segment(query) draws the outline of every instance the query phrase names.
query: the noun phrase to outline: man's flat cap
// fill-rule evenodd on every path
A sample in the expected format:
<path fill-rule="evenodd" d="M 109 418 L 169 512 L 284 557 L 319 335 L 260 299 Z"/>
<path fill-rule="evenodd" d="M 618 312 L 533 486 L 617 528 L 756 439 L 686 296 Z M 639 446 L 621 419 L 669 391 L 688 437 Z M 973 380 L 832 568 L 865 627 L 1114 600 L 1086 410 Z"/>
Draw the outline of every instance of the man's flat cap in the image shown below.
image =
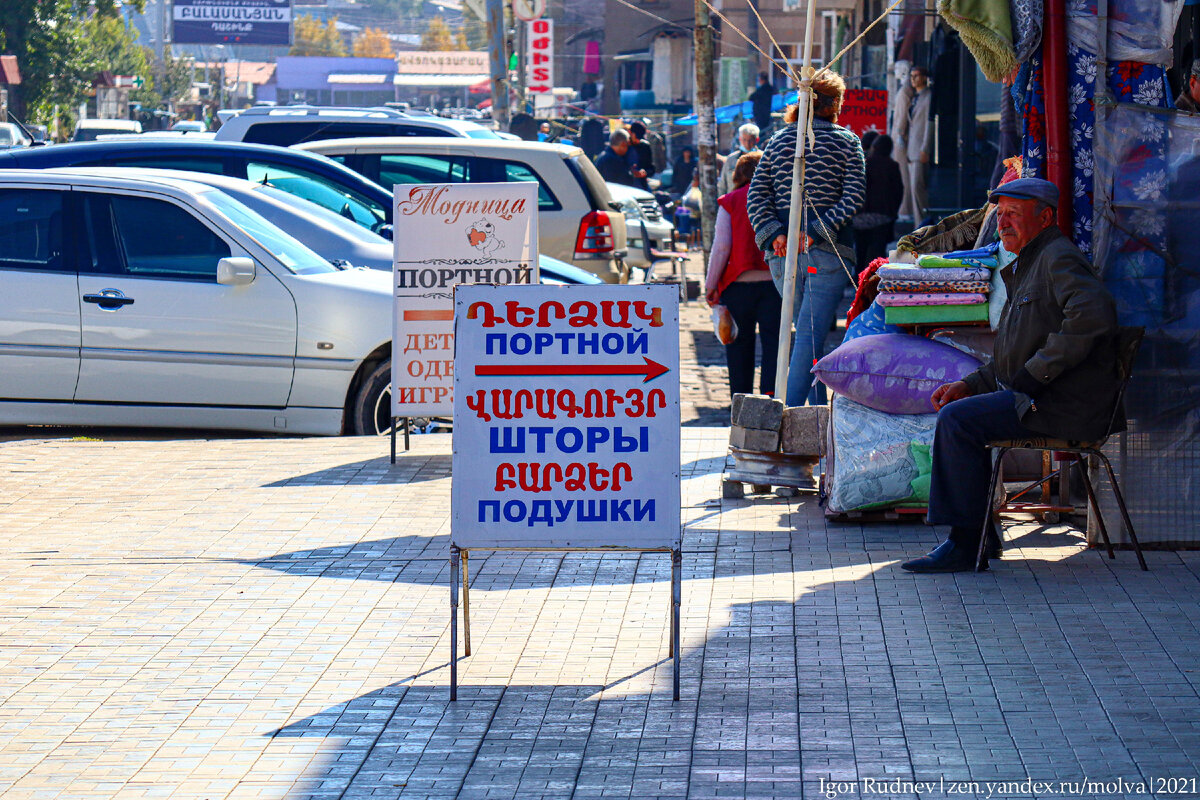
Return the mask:
<path fill-rule="evenodd" d="M 999 197 L 1008 197 L 1026 200 L 1038 200 L 1057 210 L 1059 191 L 1056 185 L 1046 180 L 1038 178 L 1020 178 L 999 186 L 990 193 L 989 201 L 995 203 Z"/>

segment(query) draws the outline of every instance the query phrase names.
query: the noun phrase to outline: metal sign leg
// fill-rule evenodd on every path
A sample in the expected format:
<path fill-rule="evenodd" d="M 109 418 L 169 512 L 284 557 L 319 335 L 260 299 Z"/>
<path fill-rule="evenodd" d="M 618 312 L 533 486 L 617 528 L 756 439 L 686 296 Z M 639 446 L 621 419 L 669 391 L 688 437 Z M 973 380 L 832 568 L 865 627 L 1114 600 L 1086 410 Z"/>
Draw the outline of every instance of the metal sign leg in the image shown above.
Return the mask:
<path fill-rule="evenodd" d="M 468 556 L 468 550 L 461 550 L 462 564 L 463 606 L 465 656 L 471 656 L 471 639 L 470 616 L 469 591 Z"/>
<path fill-rule="evenodd" d="M 405 450 L 407 453 L 410 449 L 410 439 L 411 419 L 405 416 L 404 421 L 404 430 Z"/>
<path fill-rule="evenodd" d="M 671 635 L 673 654 L 673 701 L 678 701 L 680 697 L 680 668 L 681 664 L 680 643 L 680 619 L 681 597 L 682 562 L 681 551 L 673 549 L 672 554 L 672 625 Z"/>
<path fill-rule="evenodd" d="M 396 456 L 397 424 L 398 418 L 392 416 L 391 421 L 391 427 L 389 432 L 390 446 L 390 462 L 393 466 L 396 462 Z"/>
<path fill-rule="evenodd" d="M 459 564 L 460 552 L 458 548 L 452 546 L 450 553 L 451 611 L 450 632 L 451 645 L 450 668 L 450 701 L 454 702 L 457 698 L 457 654 L 458 638 L 457 615 L 459 596 Z"/>

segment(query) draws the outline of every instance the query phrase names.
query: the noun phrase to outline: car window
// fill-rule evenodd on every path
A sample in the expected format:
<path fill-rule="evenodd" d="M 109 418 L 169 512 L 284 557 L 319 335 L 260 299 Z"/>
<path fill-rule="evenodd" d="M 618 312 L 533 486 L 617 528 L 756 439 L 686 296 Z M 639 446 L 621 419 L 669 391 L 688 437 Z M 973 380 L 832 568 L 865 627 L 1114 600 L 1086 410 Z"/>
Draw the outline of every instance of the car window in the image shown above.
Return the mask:
<path fill-rule="evenodd" d="M 540 176 L 526 165 L 507 161 L 504 165 L 505 172 L 504 176 L 505 182 L 538 182 L 538 210 L 560 210 L 561 206 L 545 182 L 541 180 Z"/>
<path fill-rule="evenodd" d="M 112 158 L 109 163 L 118 166 L 137 167 L 176 170 L 214 174 L 224 174 L 224 163 L 222 158 L 205 157 L 170 156 L 139 155 L 133 156 Z"/>
<path fill-rule="evenodd" d="M 41 189 L 0 189 L 0 267 L 11 269 L 49 271 L 63 271 L 66 265 L 63 256 L 63 193 L 55 190 Z"/>
<path fill-rule="evenodd" d="M 472 176 L 472 181 L 493 183 L 510 182 L 538 182 L 538 210 L 559 210 L 563 208 L 547 184 L 536 171 L 524 163 L 486 158 L 476 158 L 475 163 L 475 170 Z"/>
<path fill-rule="evenodd" d="M 387 219 L 387 209 L 361 194 L 314 173 L 295 167 L 281 167 L 273 164 L 252 161 L 247 163 L 247 179 L 261 184 L 270 186 L 318 205 L 339 214 L 368 229 L 375 230 Z"/>
<path fill-rule="evenodd" d="M 303 142 L 333 139 L 379 136 L 452 136 L 453 134 L 439 127 L 432 126 L 428 127 L 400 124 L 304 120 L 284 121 L 275 120 L 252 124 L 242 139 L 246 142 L 288 146 Z"/>
<path fill-rule="evenodd" d="M 467 138 L 488 139 L 502 139 L 495 131 L 482 127 L 480 128 L 471 128 L 466 131 Z"/>
<path fill-rule="evenodd" d="M 87 197 L 85 219 L 91 245 L 89 263 L 92 270 L 105 273 L 122 273 L 134 277 L 170 278 L 215 282 L 218 260 L 231 255 L 229 246 L 214 232 L 185 209 L 163 200 L 119 195 L 92 194 Z"/>
<path fill-rule="evenodd" d="M 281 264 L 296 274 L 317 274 L 337 271 L 333 266 L 319 255 L 244 204 L 220 191 L 212 191 L 203 193 L 203 200 L 225 215 L 240 229 L 253 238 L 263 247 L 274 255 Z"/>
<path fill-rule="evenodd" d="M 379 175 L 379 183 L 387 188 L 391 188 L 398 184 L 453 183 L 471 182 L 468 159 L 461 156 L 441 156 L 406 154 L 389 154 L 380 156 Z"/>

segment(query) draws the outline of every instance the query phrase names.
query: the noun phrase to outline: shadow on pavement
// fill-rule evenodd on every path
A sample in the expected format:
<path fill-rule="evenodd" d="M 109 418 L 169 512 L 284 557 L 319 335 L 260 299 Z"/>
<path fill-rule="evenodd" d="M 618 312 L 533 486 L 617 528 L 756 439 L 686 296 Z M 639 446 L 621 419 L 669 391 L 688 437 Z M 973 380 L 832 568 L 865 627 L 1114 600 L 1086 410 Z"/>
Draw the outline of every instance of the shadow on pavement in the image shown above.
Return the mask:
<path fill-rule="evenodd" d="M 400 453 L 394 466 L 387 455 L 380 457 L 341 465 L 265 484 L 264 488 L 313 485 L 336 486 L 385 485 L 390 484 L 400 485 L 447 478 L 451 475 L 451 456 L 408 453 Z"/>

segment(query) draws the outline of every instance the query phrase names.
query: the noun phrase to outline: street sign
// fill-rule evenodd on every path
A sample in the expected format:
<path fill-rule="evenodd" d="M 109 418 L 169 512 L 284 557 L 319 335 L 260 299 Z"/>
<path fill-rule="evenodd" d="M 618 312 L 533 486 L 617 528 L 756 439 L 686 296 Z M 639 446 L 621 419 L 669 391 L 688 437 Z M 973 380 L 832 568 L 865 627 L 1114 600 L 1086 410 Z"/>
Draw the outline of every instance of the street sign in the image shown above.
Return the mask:
<path fill-rule="evenodd" d="M 680 530 L 680 465 L 678 289 L 668 285 L 598 286 L 458 286 L 455 290 L 455 414 L 451 545 L 460 548 L 585 548 L 678 549 Z"/>
<path fill-rule="evenodd" d="M 537 182 L 518 182 L 498 184 L 425 184 L 396 187 L 394 222 L 394 295 L 392 365 L 392 416 L 396 418 L 419 416 L 450 416 L 453 412 L 454 285 L 461 283 L 509 284 L 537 282 Z"/>
<path fill-rule="evenodd" d="M 860 136 L 868 130 L 875 130 L 881 134 L 887 132 L 887 112 L 888 92 L 881 90 L 864 90 L 848 89 L 845 93 L 843 105 L 838 117 L 838 124 L 844 126 Z"/>
<path fill-rule="evenodd" d="M 514 15 L 517 19 L 528 22 L 541 18 L 544 14 L 546 10 L 546 0 L 512 0 L 512 9 Z"/>
<path fill-rule="evenodd" d="M 552 94 L 554 85 L 554 47 L 553 20 L 543 17 L 527 23 L 527 53 L 526 92 L 530 94 Z"/>
<path fill-rule="evenodd" d="M 289 45 L 291 41 L 292 0 L 173 0 L 173 42 L 183 44 L 228 44 Z"/>

